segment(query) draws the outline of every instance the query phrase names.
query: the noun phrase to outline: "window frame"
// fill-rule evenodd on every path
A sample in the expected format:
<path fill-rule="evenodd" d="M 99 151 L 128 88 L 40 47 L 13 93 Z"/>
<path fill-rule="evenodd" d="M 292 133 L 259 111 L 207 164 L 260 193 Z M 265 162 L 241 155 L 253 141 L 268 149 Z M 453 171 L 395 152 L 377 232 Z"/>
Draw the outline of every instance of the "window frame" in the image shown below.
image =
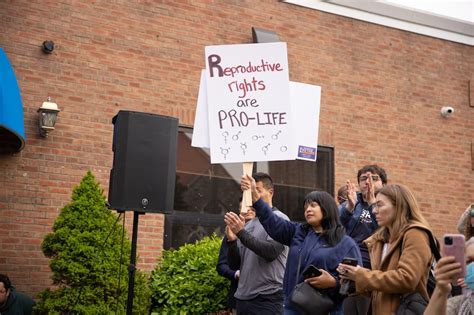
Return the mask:
<path fill-rule="evenodd" d="M 223 214 L 209 213 L 199 211 L 190 211 L 174 210 L 170 213 L 165 213 L 163 249 L 175 248 L 185 244 L 176 243 L 173 247 L 173 229 L 176 224 L 187 225 L 197 224 L 201 227 L 210 229 L 213 232 L 223 236 L 224 231 Z M 327 188 L 323 189 L 334 196 L 334 148 L 329 146 L 318 146 L 317 152 L 318 156 L 324 154 L 327 161 L 326 170 L 327 178 L 324 180 Z M 194 128 L 186 126 L 179 126 L 179 132 L 192 133 Z M 177 169 L 176 171 L 177 177 L 175 187 L 178 187 L 178 177 L 180 173 L 197 176 L 203 176 L 203 175 L 181 172 Z M 208 176 L 211 182 L 210 185 L 217 185 L 211 181 L 217 179 L 223 179 L 222 177 L 209 174 Z M 203 233 L 199 234 L 200 232 L 196 231 L 195 240 L 200 239 L 209 234 Z M 308 187 L 290 185 L 286 188 L 296 187 L 301 190 L 302 188 L 308 190 Z M 254 171 L 261 171 L 258 166 L 260 162 L 254 164 Z M 276 193 L 278 194 L 278 186 L 282 187 L 282 184 L 275 182 Z M 234 204 L 226 207 L 230 210 L 236 210 Z M 318 177 L 317 172 L 312 177 Z M 178 147 L 181 146 L 178 139 Z M 177 159 L 181 158 L 177 153 Z M 312 162 L 304 161 L 308 163 L 318 163 Z M 289 163 L 294 161 L 285 161 Z M 179 164 L 177 160 L 177 168 Z M 235 200 L 239 199 L 236 196 Z M 210 167 L 211 165 L 209 160 Z M 176 201 L 176 192 L 175 199 Z"/>

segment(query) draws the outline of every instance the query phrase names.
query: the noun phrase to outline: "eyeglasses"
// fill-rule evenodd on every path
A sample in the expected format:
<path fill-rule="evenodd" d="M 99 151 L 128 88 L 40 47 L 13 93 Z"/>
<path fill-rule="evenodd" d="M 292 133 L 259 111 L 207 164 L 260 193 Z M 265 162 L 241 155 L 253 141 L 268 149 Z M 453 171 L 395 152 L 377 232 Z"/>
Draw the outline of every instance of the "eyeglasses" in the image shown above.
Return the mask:
<path fill-rule="evenodd" d="M 371 177 L 373 181 L 377 181 L 381 179 L 380 178 L 378 175 L 371 175 L 370 177 Z M 365 176 L 360 176 L 359 179 L 359 181 L 366 181 L 369 177 L 364 175 Z"/>

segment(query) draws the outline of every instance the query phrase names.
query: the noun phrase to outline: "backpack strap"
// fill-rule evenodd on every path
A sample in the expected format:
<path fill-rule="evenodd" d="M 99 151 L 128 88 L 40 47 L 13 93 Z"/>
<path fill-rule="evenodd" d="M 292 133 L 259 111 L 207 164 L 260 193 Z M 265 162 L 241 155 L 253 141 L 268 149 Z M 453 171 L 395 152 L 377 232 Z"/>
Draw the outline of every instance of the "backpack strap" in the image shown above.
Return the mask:
<path fill-rule="evenodd" d="M 434 259 L 437 263 L 441 256 L 439 250 L 439 243 L 430 230 L 426 229 L 422 229 L 427 233 L 428 236 L 430 245 L 430 249 L 434 257 Z M 433 270 L 435 265 L 433 261 L 430 264 L 427 280 L 426 288 L 429 296 L 431 297 L 432 292 L 430 292 L 429 285 L 430 281 L 434 283 L 436 282 L 435 276 Z M 400 253 L 400 258 L 402 254 L 403 243 L 403 238 L 399 245 Z M 401 299 L 407 298 L 410 294 L 414 294 L 413 293 L 409 293 L 407 294 L 401 295 Z M 435 283 L 433 286 L 433 291 L 434 289 Z"/>
<path fill-rule="evenodd" d="M 423 229 L 428 235 L 430 246 L 431 251 L 436 261 L 437 262 L 441 257 L 439 250 L 439 243 L 435 237 L 433 235 L 431 231 L 427 229 Z M 400 243 L 399 248 L 400 246 L 400 257 L 402 253 L 403 243 L 403 239 Z"/>
<path fill-rule="evenodd" d="M 431 251 L 434 256 L 436 261 L 440 261 L 439 260 L 441 257 L 439 250 L 439 243 L 437 240 L 429 230 L 426 230 L 429 237 L 429 239 Z"/>

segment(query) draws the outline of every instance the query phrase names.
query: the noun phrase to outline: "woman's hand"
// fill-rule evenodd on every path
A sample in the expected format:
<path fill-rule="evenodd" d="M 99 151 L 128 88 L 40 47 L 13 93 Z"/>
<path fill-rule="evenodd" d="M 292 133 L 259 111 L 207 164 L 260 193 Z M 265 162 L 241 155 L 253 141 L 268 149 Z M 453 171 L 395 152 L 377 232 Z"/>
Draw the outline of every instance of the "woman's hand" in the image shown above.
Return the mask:
<path fill-rule="evenodd" d="M 353 266 L 340 263 L 337 269 L 337 270 L 339 273 L 341 279 L 345 279 L 355 281 L 355 278 L 357 270 L 361 269 L 363 267 L 357 266 Z"/>
<path fill-rule="evenodd" d="M 330 273 L 323 269 L 318 269 L 322 272 L 321 276 L 308 278 L 304 281 L 310 284 L 312 286 L 319 289 L 323 289 L 335 287 L 337 283 L 336 280 Z"/>
<path fill-rule="evenodd" d="M 443 257 L 437 262 L 435 269 L 436 282 L 436 286 L 426 309 L 424 313 L 426 315 L 433 315 L 446 314 L 448 296 L 451 291 L 451 283 L 456 280 L 456 278 L 461 271 L 460 264 L 455 261 L 455 257 L 451 256 Z"/>
<path fill-rule="evenodd" d="M 447 256 L 441 258 L 437 263 L 435 270 L 436 282 L 436 286 L 435 290 L 437 290 L 446 295 L 451 291 L 451 283 L 456 283 L 457 277 L 461 271 L 461 265 L 455 261 L 455 257 L 451 256 Z"/>
<path fill-rule="evenodd" d="M 252 203 L 255 203 L 260 197 L 256 187 L 256 183 L 253 177 L 249 175 L 246 174 L 242 176 L 241 181 L 241 190 L 244 191 L 248 190 L 249 188 L 251 191 L 252 199 Z"/>

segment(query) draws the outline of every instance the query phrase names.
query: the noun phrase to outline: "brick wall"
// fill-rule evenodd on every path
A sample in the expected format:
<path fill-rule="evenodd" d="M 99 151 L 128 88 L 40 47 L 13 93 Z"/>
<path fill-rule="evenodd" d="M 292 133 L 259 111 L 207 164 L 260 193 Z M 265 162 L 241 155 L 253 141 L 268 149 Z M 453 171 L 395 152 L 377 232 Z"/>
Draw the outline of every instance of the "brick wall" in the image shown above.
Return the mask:
<path fill-rule="evenodd" d="M 117 1 L 58 1 L 8 0 L 0 2 L 0 46 L 4 48 L 15 70 L 20 87 L 25 111 L 26 148 L 18 154 L 0 157 L 0 272 L 8 273 L 19 289 L 34 294 L 50 285 L 48 261 L 40 252 L 40 244 L 61 209 L 70 199 L 71 190 L 90 168 L 107 193 L 109 172 L 112 164 L 112 117 L 122 108 L 178 117 L 182 124 L 193 125 L 200 71 L 204 66 L 204 49 L 205 45 L 250 43 L 252 26 L 275 31 L 288 47 L 291 80 L 322 86 L 319 144 L 335 146 L 336 188 L 348 178 L 354 179 L 357 169 L 364 164 L 376 162 L 386 168 L 391 182 L 404 183 L 414 190 L 425 214 L 438 235 L 453 230 L 458 217 L 474 196 L 474 176 L 472 168 L 471 143 L 474 137 L 474 108 L 470 107 L 468 83 L 474 72 L 474 47 L 441 40 L 274 1 Z M 148 214 L 140 218 L 139 247 L 139 268 L 151 270 L 162 252 L 163 215 Z M 61 110 L 56 129 L 48 139 L 39 138 L 37 130 L 37 109 L 49 95 Z M 40 46 L 44 40 L 52 40 L 58 45 L 51 55 L 42 54 Z M 439 116 L 440 107 L 453 106 L 457 111 L 449 120 Z M 128 214 L 129 231 L 132 219 Z"/>

